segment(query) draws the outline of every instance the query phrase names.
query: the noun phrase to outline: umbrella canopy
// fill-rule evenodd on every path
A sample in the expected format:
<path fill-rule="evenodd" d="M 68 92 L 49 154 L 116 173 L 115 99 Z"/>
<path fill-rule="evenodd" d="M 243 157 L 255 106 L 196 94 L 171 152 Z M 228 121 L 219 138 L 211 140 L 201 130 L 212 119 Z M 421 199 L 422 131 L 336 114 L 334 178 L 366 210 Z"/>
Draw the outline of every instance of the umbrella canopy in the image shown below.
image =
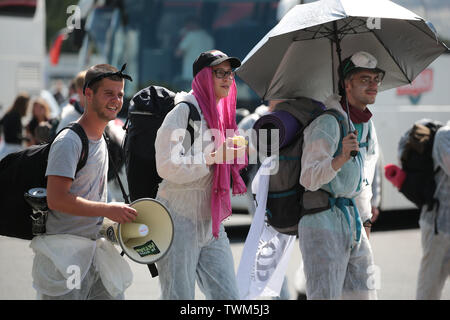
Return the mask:
<path fill-rule="evenodd" d="M 367 51 L 378 59 L 378 67 L 386 71 L 380 91 L 411 83 L 417 75 L 441 54 L 449 49 L 438 40 L 432 25 L 416 14 L 388 0 L 323 0 L 295 6 L 283 18 L 249 53 L 237 71 L 238 76 L 243 80 L 264 100 L 293 98 L 303 96 L 322 101 L 331 94 L 337 92 L 339 61 L 358 51 Z"/>

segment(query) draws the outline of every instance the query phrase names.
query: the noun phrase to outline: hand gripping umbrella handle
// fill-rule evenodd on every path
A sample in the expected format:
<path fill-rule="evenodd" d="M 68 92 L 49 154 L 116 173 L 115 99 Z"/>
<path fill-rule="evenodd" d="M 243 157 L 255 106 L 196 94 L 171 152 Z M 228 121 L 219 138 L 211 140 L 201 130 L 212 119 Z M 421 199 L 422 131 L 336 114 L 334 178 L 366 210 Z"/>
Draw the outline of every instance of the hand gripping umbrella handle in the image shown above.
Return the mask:
<path fill-rule="evenodd" d="M 355 158 L 357 156 L 358 152 L 359 151 L 353 150 L 350 152 L 351 157 Z M 355 131 L 349 131 L 349 133 L 352 133 L 357 134 L 357 133 L 356 129 Z"/>
<path fill-rule="evenodd" d="M 356 135 L 356 129 L 355 131 L 351 131 L 352 125 L 351 127 L 350 116 L 349 107 L 348 103 L 347 98 L 345 98 L 347 110 L 346 109 L 348 119 L 348 123 L 349 133 L 355 133 Z M 354 159 L 357 156 L 358 152 L 359 151 L 353 150 L 350 153 L 350 154 Z"/>

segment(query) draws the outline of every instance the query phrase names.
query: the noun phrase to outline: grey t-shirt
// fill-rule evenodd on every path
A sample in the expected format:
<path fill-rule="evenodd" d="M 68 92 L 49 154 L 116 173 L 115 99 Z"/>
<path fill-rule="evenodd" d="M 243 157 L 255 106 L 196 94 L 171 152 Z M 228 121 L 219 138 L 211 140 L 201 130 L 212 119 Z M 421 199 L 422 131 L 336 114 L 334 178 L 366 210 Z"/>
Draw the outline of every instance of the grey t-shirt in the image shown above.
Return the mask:
<path fill-rule="evenodd" d="M 81 197 L 88 200 L 103 202 L 107 202 L 107 188 L 108 154 L 105 140 L 102 138 L 96 141 L 89 139 L 89 153 L 86 165 L 75 175 L 76 169 L 82 148 L 82 143 L 78 135 L 71 130 L 65 130 L 56 138 L 51 147 L 49 155 L 46 176 L 53 175 L 67 177 L 73 179 L 70 193 Z M 98 239 L 100 227 L 103 221 L 103 217 L 89 217 L 75 216 L 54 210 L 49 213 L 46 225 L 46 234 L 68 234 L 80 236 L 92 239 Z"/>

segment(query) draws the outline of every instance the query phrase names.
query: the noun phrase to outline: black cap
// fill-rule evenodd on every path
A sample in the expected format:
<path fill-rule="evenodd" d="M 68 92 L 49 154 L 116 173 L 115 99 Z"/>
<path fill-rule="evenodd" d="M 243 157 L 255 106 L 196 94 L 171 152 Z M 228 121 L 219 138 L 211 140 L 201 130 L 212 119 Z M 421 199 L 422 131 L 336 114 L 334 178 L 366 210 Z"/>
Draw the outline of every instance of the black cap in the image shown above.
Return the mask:
<path fill-rule="evenodd" d="M 241 63 L 239 59 L 235 57 L 229 57 L 224 53 L 218 50 L 211 50 L 201 53 L 198 57 L 193 64 L 193 77 L 195 77 L 204 67 L 208 67 L 213 66 L 220 64 L 225 61 L 229 61 L 232 69 L 240 67 Z"/>

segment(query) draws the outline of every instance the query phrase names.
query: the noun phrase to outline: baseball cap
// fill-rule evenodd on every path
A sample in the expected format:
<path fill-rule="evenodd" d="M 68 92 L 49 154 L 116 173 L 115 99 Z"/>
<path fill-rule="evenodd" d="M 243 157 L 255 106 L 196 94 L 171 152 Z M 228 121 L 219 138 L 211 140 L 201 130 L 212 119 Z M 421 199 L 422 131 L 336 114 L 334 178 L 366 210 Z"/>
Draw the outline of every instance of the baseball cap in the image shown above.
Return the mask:
<path fill-rule="evenodd" d="M 224 53 L 218 50 L 211 50 L 201 53 L 199 56 L 193 63 L 193 78 L 205 67 L 209 67 L 217 65 L 225 61 L 229 61 L 232 69 L 238 68 L 241 64 L 240 60 L 235 57 L 229 57 Z"/>
<path fill-rule="evenodd" d="M 350 56 L 343 60 L 341 66 L 342 70 L 342 74 L 344 78 L 352 71 L 362 69 L 369 70 L 382 73 L 384 77 L 385 71 L 377 67 L 378 60 L 374 56 L 369 53 L 363 51 L 359 51 Z"/>

